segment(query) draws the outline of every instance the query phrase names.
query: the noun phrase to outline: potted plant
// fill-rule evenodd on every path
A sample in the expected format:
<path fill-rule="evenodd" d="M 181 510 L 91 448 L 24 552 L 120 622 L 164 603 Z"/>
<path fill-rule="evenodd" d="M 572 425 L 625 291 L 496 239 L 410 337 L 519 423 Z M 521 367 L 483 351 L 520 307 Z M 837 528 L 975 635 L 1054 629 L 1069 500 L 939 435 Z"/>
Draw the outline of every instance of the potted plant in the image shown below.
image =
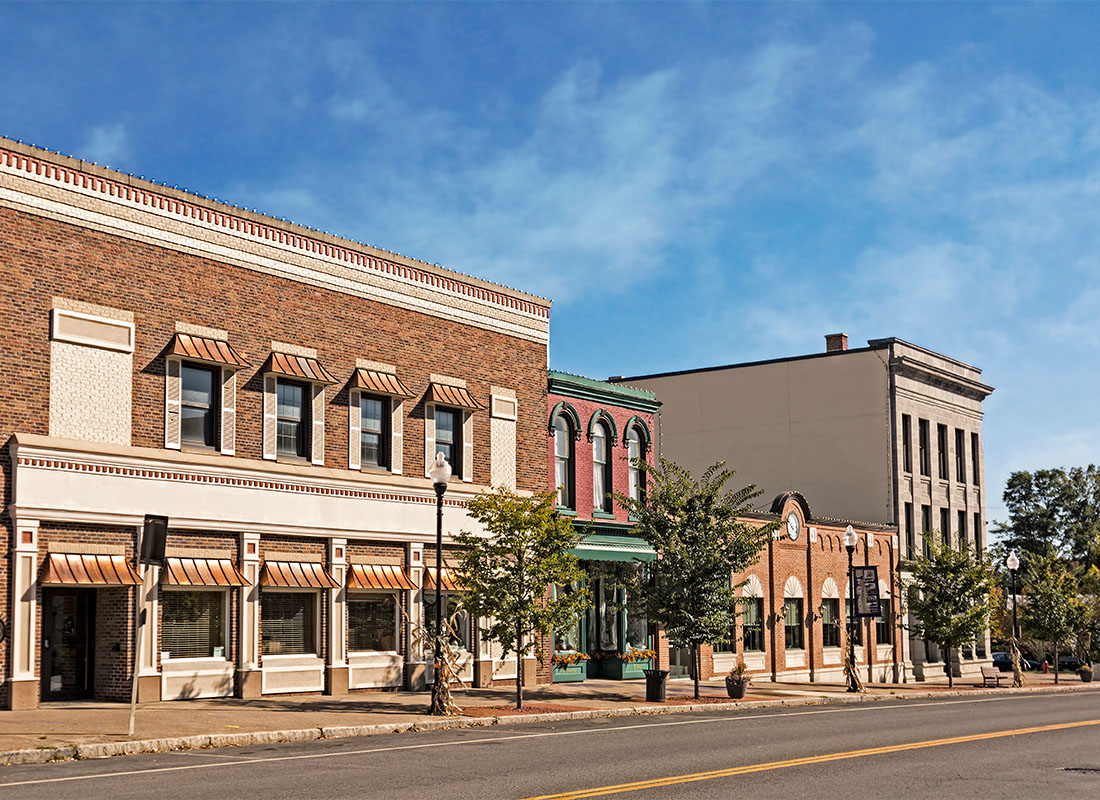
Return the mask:
<path fill-rule="evenodd" d="M 739 659 L 737 663 L 729 672 L 725 678 L 725 682 L 728 696 L 734 699 L 742 699 L 745 695 L 747 688 L 751 681 L 751 676 L 748 671 L 743 659 Z"/>
<path fill-rule="evenodd" d="M 1091 662 L 1085 661 L 1081 665 L 1077 671 L 1079 676 L 1084 683 L 1092 682 L 1093 678 L 1093 666 Z"/>

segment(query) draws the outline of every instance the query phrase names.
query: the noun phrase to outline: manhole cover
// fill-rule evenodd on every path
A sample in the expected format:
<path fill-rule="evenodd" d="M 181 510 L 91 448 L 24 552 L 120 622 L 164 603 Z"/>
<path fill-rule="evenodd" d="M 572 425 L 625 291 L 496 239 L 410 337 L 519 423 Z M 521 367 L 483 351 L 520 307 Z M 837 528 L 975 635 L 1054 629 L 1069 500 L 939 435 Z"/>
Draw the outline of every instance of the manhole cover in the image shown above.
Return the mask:
<path fill-rule="evenodd" d="M 1063 770 L 1066 771 L 1082 774 L 1100 774 L 1100 767 L 1089 768 L 1083 767 L 1070 767 Z"/>

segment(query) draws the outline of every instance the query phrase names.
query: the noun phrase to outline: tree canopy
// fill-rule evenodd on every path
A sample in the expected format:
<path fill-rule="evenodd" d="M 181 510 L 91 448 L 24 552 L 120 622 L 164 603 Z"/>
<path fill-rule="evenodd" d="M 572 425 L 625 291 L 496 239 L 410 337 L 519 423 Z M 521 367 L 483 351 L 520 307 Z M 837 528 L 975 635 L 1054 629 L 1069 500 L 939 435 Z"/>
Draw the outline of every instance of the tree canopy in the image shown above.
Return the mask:
<path fill-rule="evenodd" d="M 1051 649 L 1054 655 L 1055 681 L 1058 682 L 1058 654 L 1065 647 L 1074 642 L 1080 621 L 1077 594 L 1077 583 L 1062 561 L 1053 555 L 1032 555 L 1024 562 L 1024 589 L 1026 596 L 1021 606 L 1022 628 L 1029 637 Z"/>
<path fill-rule="evenodd" d="M 929 537 L 928 554 L 910 561 L 911 578 L 906 582 L 909 610 L 913 619 L 910 628 L 919 636 L 938 644 L 946 653 L 974 643 L 988 628 L 995 601 L 997 581 L 989 565 L 981 555 L 969 549 L 955 550 L 938 537 Z M 948 667 L 949 685 L 953 685 L 953 673 Z"/>
<path fill-rule="evenodd" d="M 1054 555 L 1075 563 L 1085 571 L 1091 566 L 1100 566 L 1100 469 L 1093 465 L 1066 470 L 1061 468 L 1013 472 L 1009 478 L 1003 495 L 1009 518 L 995 530 L 1005 551 L 1015 550 L 1036 555 Z"/>
<path fill-rule="evenodd" d="M 753 510 L 749 502 L 761 494 L 752 484 L 736 491 L 724 488 L 736 473 L 720 462 L 710 467 L 697 480 L 685 469 L 665 458 L 653 466 L 639 460 L 635 464 L 646 472 L 646 490 L 639 500 L 616 494 L 616 499 L 636 518 L 635 533 L 651 546 L 658 556 L 629 588 L 629 603 L 643 611 L 649 620 L 663 625 L 672 646 L 691 648 L 695 659 L 695 696 L 699 697 L 698 656 L 700 644 L 728 640 L 735 626 L 738 603 L 731 577 L 755 563 L 770 534 L 780 523 L 752 524 L 742 518 Z"/>
<path fill-rule="evenodd" d="M 571 586 L 584 580 L 585 574 L 570 550 L 577 546 L 580 537 L 570 520 L 556 514 L 556 494 L 546 493 L 524 496 L 502 487 L 476 497 L 467 504 L 468 513 L 483 524 L 489 537 L 463 531 L 453 537 L 464 549 L 460 557 L 457 572 L 464 586 L 463 607 L 476 618 L 482 618 L 482 632 L 488 639 L 500 643 L 504 657 L 513 652 L 516 656 L 516 704 L 522 708 L 523 656 L 534 651 L 541 661 L 543 654 L 537 646 L 539 636 L 547 636 L 573 622 L 589 605 L 588 591 L 583 589 L 554 596 L 547 590 L 554 585 Z"/>

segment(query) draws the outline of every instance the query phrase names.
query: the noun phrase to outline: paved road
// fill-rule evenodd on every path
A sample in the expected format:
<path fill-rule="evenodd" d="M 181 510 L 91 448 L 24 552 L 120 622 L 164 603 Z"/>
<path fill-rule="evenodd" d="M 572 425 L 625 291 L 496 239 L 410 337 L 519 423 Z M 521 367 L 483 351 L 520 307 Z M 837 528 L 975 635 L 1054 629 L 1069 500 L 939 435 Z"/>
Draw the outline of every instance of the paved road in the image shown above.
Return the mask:
<path fill-rule="evenodd" d="M 617 796 L 625 798 L 876 798 L 1059 798 L 1100 796 L 1100 690 L 1062 695 L 1001 696 L 671 716 L 591 720 L 565 724 L 539 724 L 176 753 L 0 769 L 0 798 L 137 798 L 153 800 L 184 798 L 403 798 L 455 800 L 549 796 L 564 798 Z"/>

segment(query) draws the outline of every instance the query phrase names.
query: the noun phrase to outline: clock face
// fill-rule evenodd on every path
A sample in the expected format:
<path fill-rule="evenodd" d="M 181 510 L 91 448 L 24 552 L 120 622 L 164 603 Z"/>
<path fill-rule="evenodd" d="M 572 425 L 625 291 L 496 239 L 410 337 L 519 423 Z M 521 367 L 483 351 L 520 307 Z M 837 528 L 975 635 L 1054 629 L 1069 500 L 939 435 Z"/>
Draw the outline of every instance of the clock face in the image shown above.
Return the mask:
<path fill-rule="evenodd" d="M 792 512 L 788 516 L 786 522 L 788 535 L 791 540 L 795 540 L 798 538 L 800 525 L 798 517 L 796 513 Z"/>

